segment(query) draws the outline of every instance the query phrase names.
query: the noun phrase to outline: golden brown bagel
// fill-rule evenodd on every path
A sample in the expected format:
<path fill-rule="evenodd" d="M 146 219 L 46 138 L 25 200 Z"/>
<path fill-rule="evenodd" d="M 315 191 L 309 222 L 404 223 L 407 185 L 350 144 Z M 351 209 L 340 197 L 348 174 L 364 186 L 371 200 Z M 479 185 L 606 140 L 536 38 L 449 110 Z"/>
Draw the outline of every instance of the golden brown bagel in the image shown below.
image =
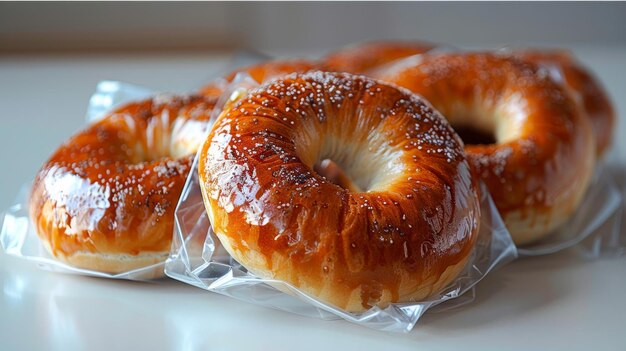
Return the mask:
<path fill-rule="evenodd" d="M 409 92 L 359 76 L 335 73 L 310 72 L 274 80 L 254 90 L 219 116 L 199 156 L 199 177 L 206 208 L 214 230 L 223 245 L 235 259 L 256 275 L 284 281 L 321 300 L 349 311 L 360 311 L 373 306 L 384 307 L 390 303 L 420 300 L 440 290 L 454 278 L 465 265 L 475 242 L 479 224 L 480 212 L 477 190 L 459 138 L 445 120 L 424 101 Z M 340 187 L 315 172 L 315 164 L 325 159 L 333 159 L 345 172 L 353 190 Z"/>
<path fill-rule="evenodd" d="M 562 74 L 562 78 L 567 86 L 573 91 L 590 121 L 595 135 L 597 156 L 601 157 L 609 147 L 611 145 L 613 128 L 615 123 L 615 115 L 613 107 L 607 93 L 598 79 L 580 63 L 576 59 L 570 52 L 563 50 L 526 50 L 522 51 L 515 51 L 509 54 L 525 59 L 550 67 L 556 67 Z"/>
<path fill-rule="evenodd" d="M 55 258 L 76 267 L 109 273 L 118 273 L 160 262 L 167 258 L 173 233 L 174 210 L 186 179 L 195 151 L 204 140 L 208 126 L 207 122 L 215 101 L 204 97 L 160 97 L 125 105 L 72 137 L 55 152 L 39 171 L 33 186 L 30 198 L 30 216 L 44 245 Z M 154 271 L 154 276 L 162 275 L 162 269 Z"/>
<path fill-rule="evenodd" d="M 345 72 L 357 74 L 367 74 L 371 71 L 381 66 L 397 60 L 427 52 L 437 47 L 432 43 L 413 41 L 374 41 L 355 45 L 340 49 L 326 56 L 322 61 L 322 67 L 326 70 L 338 72 Z"/>
<path fill-rule="evenodd" d="M 566 221 L 579 204 L 590 180 L 595 160 L 595 141 L 589 122 L 568 92 L 541 68 L 527 61 L 488 53 L 457 53 L 438 55 L 424 55 L 411 66 L 401 62 L 379 73 L 378 78 L 404 87 L 425 97 L 447 118 L 455 129 L 469 128 L 493 135 L 495 142 L 468 143 L 465 149 L 475 171 L 485 182 L 516 244 L 525 244 L 541 238 Z"/>
<path fill-rule="evenodd" d="M 285 60 L 272 60 L 240 68 L 233 71 L 228 74 L 221 79 L 215 81 L 208 84 L 202 88 L 199 93 L 205 96 L 219 96 L 224 89 L 224 85 L 233 81 L 238 73 L 246 73 L 254 80 L 260 84 L 270 79 L 285 75 L 292 73 L 302 73 L 319 67 L 315 62 L 302 59 L 287 59 Z"/>

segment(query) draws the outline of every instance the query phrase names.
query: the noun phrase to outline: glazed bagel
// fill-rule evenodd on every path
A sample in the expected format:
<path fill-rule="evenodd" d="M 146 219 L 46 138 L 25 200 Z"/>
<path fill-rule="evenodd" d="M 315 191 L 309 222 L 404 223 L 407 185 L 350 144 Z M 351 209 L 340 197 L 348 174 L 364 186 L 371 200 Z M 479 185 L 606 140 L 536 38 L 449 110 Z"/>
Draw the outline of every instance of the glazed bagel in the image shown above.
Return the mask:
<path fill-rule="evenodd" d="M 191 165 L 194 155 L 208 132 L 208 122 L 215 100 L 202 97 L 159 97 L 125 105 L 72 137 L 54 152 L 38 173 L 30 197 L 30 215 L 41 241 L 53 257 L 75 267 L 110 273 L 120 273 L 164 261 L 169 251 L 173 230 L 174 211 Z M 153 276 L 163 275 L 163 269 L 155 269 Z"/>
<path fill-rule="evenodd" d="M 349 311 L 361 311 L 374 306 L 385 307 L 390 303 L 420 300 L 442 289 L 461 271 L 472 251 L 479 225 L 480 211 L 477 189 L 460 140 L 445 120 L 423 100 L 409 92 L 359 76 L 335 73 L 309 72 L 271 81 L 252 91 L 219 116 L 199 155 L 199 177 L 205 205 L 214 230 L 222 244 L 235 259 L 257 276 L 282 280 L 321 300 Z M 343 169 L 351 185 L 338 186 L 314 171 L 316 163 L 330 158 Z"/>
<path fill-rule="evenodd" d="M 557 79 L 561 79 L 574 94 L 581 105 L 585 113 L 591 121 L 591 125 L 595 135 L 597 156 L 601 157 L 611 144 L 615 118 L 614 110 L 608 95 L 599 80 L 595 78 L 593 74 L 582 65 L 575 58 L 570 52 L 562 50 L 538 51 L 540 50 L 526 50 L 509 53 L 511 55 L 532 61 L 536 63 L 544 65 L 550 68 L 557 68 L 557 71 L 551 71 L 557 74 Z"/>
<path fill-rule="evenodd" d="M 411 56 L 425 53 L 437 47 L 432 43 L 413 41 L 380 41 L 378 42 L 369 42 L 347 47 L 331 53 L 324 58 L 321 63 L 324 70 L 339 72 L 345 72 L 357 74 L 367 74 L 373 70 L 397 60 Z"/>
<path fill-rule="evenodd" d="M 516 244 L 529 243 L 543 237 L 567 220 L 578 206 L 591 178 L 595 160 L 595 141 L 589 122 L 565 88 L 550 78 L 544 69 L 524 60 L 487 53 L 457 53 L 438 55 L 424 55 L 412 65 L 401 63 L 382 72 L 377 78 L 405 87 L 429 100 L 449 121 L 457 131 L 469 128 L 489 135 L 495 140 L 467 140 L 466 151 L 476 173 L 486 184 Z"/>
<path fill-rule="evenodd" d="M 234 80 L 238 73 L 246 73 L 254 80 L 258 83 L 262 83 L 270 79 L 285 75 L 292 73 L 301 73 L 318 68 L 320 65 L 312 61 L 301 59 L 288 59 L 284 60 L 272 60 L 263 62 L 234 70 L 222 78 L 214 81 L 201 88 L 199 93 L 204 96 L 208 96 L 212 97 L 219 96 L 225 89 L 228 84 Z"/>

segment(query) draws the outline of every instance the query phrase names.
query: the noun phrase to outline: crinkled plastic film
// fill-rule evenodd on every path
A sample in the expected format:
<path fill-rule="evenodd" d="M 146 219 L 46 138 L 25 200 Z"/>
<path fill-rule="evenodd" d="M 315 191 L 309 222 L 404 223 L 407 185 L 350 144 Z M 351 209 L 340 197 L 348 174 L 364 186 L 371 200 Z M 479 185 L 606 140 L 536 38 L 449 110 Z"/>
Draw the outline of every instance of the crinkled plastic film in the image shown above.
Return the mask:
<path fill-rule="evenodd" d="M 189 177 L 176 213 L 176 225 L 171 253 L 165 269 L 167 274 L 174 278 L 202 288 L 259 304 L 304 315 L 327 319 L 342 318 L 377 329 L 400 331 L 408 331 L 425 311 L 443 311 L 472 301 L 474 294 L 473 286 L 494 267 L 515 258 L 515 252 L 498 214 L 487 195 L 483 200 L 483 214 L 489 214 L 483 220 L 480 239 L 471 260 L 461 275 L 439 295 L 427 301 L 411 304 L 396 304 L 384 310 L 375 309 L 359 314 L 343 312 L 320 302 L 281 282 L 264 281 L 249 274 L 220 247 L 219 242 L 211 233 L 194 170 Z M 626 241 L 621 230 L 625 211 L 622 199 L 626 190 L 620 191 L 615 185 L 611 171 L 603 167 L 599 169 L 580 207 L 570 222 L 542 241 L 519 249 L 521 256 L 533 256 L 553 253 L 576 245 L 586 255 L 594 257 L 625 253 Z M 0 244 L 8 254 L 35 261 L 42 267 L 49 270 L 117 279 L 145 280 L 162 271 L 164 263 L 117 274 L 111 274 L 75 268 L 53 259 L 42 246 L 28 216 L 28 202 L 30 182 L 21 188 L 14 205 L 4 213 L 0 233 Z M 125 83 L 102 81 L 91 99 L 87 113 L 87 122 L 96 121 L 112 108 L 127 102 L 146 98 L 153 95 L 152 90 Z M 243 74 L 234 79 L 238 87 L 254 84 Z M 239 65 L 252 63 L 261 57 L 250 55 L 237 59 Z M 221 97 L 218 107 L 234 95 L 241 94 L 231 87 L 229 93 Z M 288 295 L 274 288 L 270 284 L 282 285 L 293 294 Z M 451 51 L 448 47 L 432 53 Z M 558 79 L 559 72 L 550 73 Z"/>
<path fill-rule="evenodd" d="M 393 304 L 384 309 L 376 307 L 361 313 L 351 313 L 327 304 L 283 281 L 259 278 L 250 273 L 227 253 L 212 230 L 204 205 L 199 184 L 196 159 L 186 184 L 175 214 L 175 232 L 170 256 L 167 261 L 165 271 L 168 276 L 203 289 L 257 304 L 306 316 L 325 319 L 333 319 L 342 318 L 351 322 L 375 329 L 400 332 L 409 332 L 425 311 L 436 306 L 441 310 L 449 309 L 472 301 L 474 294 L 473 287 L 487 274 L 495 268 L 517 257 L 516 249 L 488 193 L 483 187 L 481 203 L 482 211 L 480 230 L 477 243 L 465 268 L 446 288 L 424 301 Z M 237 88 L 242 80 L 249 82 L 243 74 L 236 78 L 227 95 L 236 98 L 242 92 Z M 459 297 L 469 292 L 463 299 Z"/>
<path fill-rule="evenodd" d="M 624 201 L 626 198 L 626 184 L 623 169 L 612 168 L 607 166 L 603 168 L 603 176 L 609 177 L 611 197 L 615 198 L 614 202 L 619 202 L 614 211 L 610 211 L 608 207 L 602 212 L 606 219 L 602 221 L 596 221 L 596 227 L 592 235 L 588 235 L 577 248 L 585 255 L 592 258 L 618 256 L 626 254 L 626 205 Z M 602 197 L 598 201 L 605 201 Z M 619 184 L 614 181 L 620 180 Z M 614 172 L 617 175 L 613 176 Z"/>
<path fill-rule="evenodd" d="M 148 98 L 156 93 L 152 90 L 144 87 L 137 86 L 132 84 L 115 81 L 102 81 L 98 83 L 95 91 L 90 98 L 86 116 L 87 123 L 92 123 L 102 118 L 108 112 L 114 108 L 126 103 L 143 99 Z"/>
<path fill-rule="evenodd" d="M 73 267 L 53 258 L 44 247 L 39 239 L 28 213 L 28 200 L 32 182 L 22 185 L 13 206 L 1 215 L 2 220 L 0 234 L 0 243 L 5 252 L 11 255 L 34 261 L 42 268 L 53 271 L 116 279 L 139 280 L 149 280 L 155 277 L 163 276 L 164 262 L 151 265 L 116 274 L 109 274 L 98 271 Z M 97 86 L 96 90 L 90 99 L 86 115 L 87 124 L 95 122 L 102 118 L 106 113 L 117 107 L 128 102 L 141 100 L 155 96 L 155 92 L 150 89 L 126 83 L 114 81 L 102 81 Z M 244 53 L 234 57 L 233 62 L 229 67 L 251 64 L 265 58 L 260 55 L 252 53 Z M 220 100 L 216 106 L 220 106 Z"/>
<path fill-rule="evenodd" d="M 0 234 L 0 242 L 4 250 L 9 254 L 35 261 L 42 268 L 53 271 L 116 279 L 141 280 L 148 280 L 158 276 L 162 276 L 164 262 L 159 263 L 116 274 L 112 274 L 86 269 L 77 268 L 66 264 L 53 258 L 42 244 L 35 230 L 35 226 L 30 219 L 28 212 L 28 200 L 32 181 L 21 187 L 14 205 L 5 213 Z M 123 103 L 146 98 L 154 93 L 148 89 L 139 87 L 130 84 L 112 81 L 103 81 L 98 84 L 95 92 L 91 97 L 86 116 L 86 120 L 88 124 L 98 120 L 107 112 Z"/>
<path fill-rule="evenodd" d="M 98 277 L 117 279 L 140 280 L 148 280 L 160 275 L 163 269 L 164 264 L 160 263 L 116 274 L 111 274 L 92 270 L 77 268 L 66 264 L 53 258 L 46 250 L 42 244 L 28 215 L 28 197 L 30 190 L 30 184 L 23 186 L 20 190 L 16 199 L 16 203 L 5 212 L 0 233 L 0 243 L 7 254 L 13 255 L 37 262 L 41 268 L 58 272 L 79 274 Z"/>
<path fill-rule="evenodd" d="M 228 254 L 212 231 L 205 209 L 198 181 L 197 172 L 193 171 L 190 175 L 177 209 L 175 233 L 170 256 L 167 261 L 165 271 L 168 276 L 203 289 L 257 304 L 306 316 L 327 319 L 343 318 L 349 321 L 375 329 L 404 332 L 410 331 L 424 312 L 432 307 L 447 302 L 440 307 L 447 309 L 469 302 L 464 299 L 457 300 L 460 296 L 469 291 L 487 274 L 496 267 L 512 260 L 516 257 L 516 249 L 487 192 L 483 190 L 481 227 L 476 246 L 468 263 L 459 276 L 441 292 L 427 300 L 417 302 L 393 304 L 385 309 L 374 308 L 362 313 L 350 313 L 326 304 L 282 281 L 262 279 L 251 274 Z"/>
<path fill-rule="evenodd" d="M 590 257 L 598 257 L 605 254 L 622 252 L 626 246 L 621 237 L 621 223 L 623 203 L 623 194 L 616 185 L 612 176 L 602 165 L 597 171 L 578 209 L 574 212 L 566 223 L 544 238 L 537 242 L 518 248 L 519 256 L 536 256 L 550 254 L 575 246 L 584 241 L 583 251 Z"/>

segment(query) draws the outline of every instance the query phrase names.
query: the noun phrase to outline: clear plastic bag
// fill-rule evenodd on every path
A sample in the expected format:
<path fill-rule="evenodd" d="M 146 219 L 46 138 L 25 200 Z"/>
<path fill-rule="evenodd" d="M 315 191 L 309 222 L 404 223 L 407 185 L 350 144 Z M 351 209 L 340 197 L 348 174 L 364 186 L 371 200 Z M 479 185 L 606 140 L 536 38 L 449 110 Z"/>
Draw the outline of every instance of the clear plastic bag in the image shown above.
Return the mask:
<path fill-rule="evenodd" d="M 258 278 L 251 274 L 225 251 L 212 231 L 201 195 L 196 172 L 192 172 L 183 192 L 182 197 L 176 212 L 176 224 L 172 250 L 166 264 L 165 273 L 170 277 L 206 290 L 233 297 L 245 301 L 306 316 L 325 319 L 343 318 L 351 322 L 375 329 L 400 332 L 409 332 L 424 312 L 437 305 L 447 302 L 441 309 L 449 309 L 470 302 L 473 298 L 473 287 L 487 274 L 495 268 L 516 258 L 516 249 L 487 192 L 483 190 L 481 228 L 476 246 L 468 263 L 459 276 L 441 292 L 427 300 L 413 303 L 396 303 L 384 309 L 374 308 L 362 313 L 352 313 L 341 310 L 317 300 L 285 282 Z M 470 295 L 468 299 L 456 299 L 469 291 Z M 273 286 L 279 286 L 290 294 L 284 293 Z"/>
<path fill-rule="evenodd" d="M 6 253 L 12 255 L 37 262 L 41 268 L 53 271 L 116 279 L 139 280 L 149 280 L 163 275 L 164 262 L 159 263 L 116 274 L 110 274 L 92 270 L 77 268 L 66 264 L 53 258 L 43 246 L 30 219 L 28 212 L 28 201 L 32 180 L 22 186 L 12 206 L 0 216 L 0 244 Z M 128 102 L 142 100 L 154 96 L 156 92 L 152 89 L 118 81 L 102 81 L 97 84 L 96 90 L 90 99 L 86 114 L 86 123 L 90 124 L 99 120 L 108 112 Z M 231 63 L 225 66 L 223 70 L 229 70 L 239 66 L 251 64 L 268 58 L 258 53 L 244 52 L 234 56 Z M 217 106 L 221 106 L 219 100 Z"/>
<path fill-rule="evenodd" d="M 129 102 L 148 98 L 156 92 L 147 88 L 131 84 L 117 81 L 110 81 L 106 80 L 98 83 L 95 91 L 90 98 L 86 114 L 86 121 L 88 124 L 96 121 L 103 117 L 106 113 L 119 106 Z"/>
<path fill-rule="evenodd" d="M 482 188 L 481 208 L 482 212 L 480 230 L 477 242 L 469 260 L 462 272 L 444 289 L 434 296 L 424 301 L 393 304 L 384 309 L 376 307 L 361 313 L 351 313 L 322 302 L 287 283 L 279 280 L 263 279 L 253 275 L 229 255 L 213 232 L 204 205 L 199 184 L 196 159 L 184 189 L 175 214 L 175 231 L 170 256 L 166 262 L 165 273 L 170 277 L 206 290 L 233 297 L 245 301 L 306 316 L 324 319 L 334 319 L 341 318 L 370 328 L 388 331 L 409 332 L 425 311 L 443 303 L 438 310 L 449 309 L 472 301 L 474 292 L 473 287 L 486 275 L 495 268 L 516 258 L 517 251 L 485 187 Z M 239 92 L 225 94 L 234 98 L 241 93 L 242 81 L 253 85 L 246 75 L 240 74 L 233 82 L 229 91 Z M 471 292 L 464 298 L 459 298 L 467 292 Z"/>
<path fill-rule="evenodd" d="M 116 274 L 110 274 L 92 270 L 77 268 L 66 264 L 53 258 L 44 247 L 35 231 L 35 227 L 31 221 L 28 212 L 28 197 L 30 190 L 30 183 L 21 187 L 14 205 L 9 208 L 4 214 L 0 232 L 0 244 L 6 253 L 12 255 L 37 262 L 40 267 L 47 270 L 58 272 L 78 274 L 105 278 L 135 280 L 149 280 L 156 276 L 161 276 L 164 263 L 160 263 Z"/>
<path fill-rule="evenodd" d="M 609 177 L 611 192 L 611 197 L 616 198 L 614 201 L 619 197 L 619 203 L 613 212 L 606 210 L 601 212 L 606 216 L 606 220 L 602 221 L 597 221 L 597 229 L 594 230 L 594 234 L 587 237 L 577 246 L 582 254 L 592 258 L 618 256 L 626 254 L 626 185 L 625 168 L 605 166 L 603 169 L 604 176 Z"/>
<path fill-rule="evenodd" d="M 5 212 L 0 232 L 0 243 L 7 254 L 35 261 L 41 268 L 53 271 L 116 279 L 139 280 L 149 280 L 163 275 L 164 262 L 159 263 L 120 273 L 112 274 L 70 266 L 56 259 L 45 249 L 36 232 L 35 226 L 31 221 L 28 211 L 28 201 L 32 182 L 29 182 L 21 187 L 14 204 Z M 102 81 L 97 86 L 96 90 L 91 98 L 86 115 L 87 124 L 95 122 L 112 109 L 124 103 L 145 98 L 153 94 L 152 90 L 125 83 L 110 81 Z"/>
<path fill-rule="evenodd" d="M 552 233 L 541 240 L 518 248 L 519 256 L 535 256 L 551 254 L 575 246 L 591 237 L 594 243 L 586 243 L 586 255 L 592 257 L 598 257 L 606 253 L 624 250 L 624 243 L 619 242 L 623 200 L 622 193 L 616 185 L 612 176 L 604 167 L 600 167 L 596 173 L 578 209 L 572 214 L 571 219 Z"/>
<path fill-rule="evenodd" d="M 622 198 L 626 195 L 626 190 L 620 191 L 614 183 L 612 173 L 603 168 L 597 174 L 580 207 L 571 221 L 561 228 L 555 234 L 538 243 L 518 249 L 521 256 L 533 256 L 553 253 L 576 245 L 585 255 L 595 257 L 606 255 L 622 254 L 626 252 L 626 239 L 622 234 L 623 217 L 625 210 Z M 27 182 L 20 190 L 14 204 L 3 214 L 0 232 L 0 243 L 5 251 L 9 254 L 36 261 L 42 267 L 50 270 L 111 278 L 139 280 L 147 279 L 163 268 L 163 264 L 156 265 L 120 274 L 110 274 L 79 269 L 64 264 L 52 258 L 41 245 L 28 216 L 28 194 L 31 182 Z M 96 121 L 107 111 L 129 101 L 142 99 L 152 95 L 152 90 L 130 84 L 111 81 L 102 81 L 90 101 L 86 117 L 88 122 Z M 181 217 L 182 212 L 190 218 L 196 217 L 201 220 L 200 216 L 204 210 L 203 205 L 197 208 L 198 213 L 191 213 L 186 199 L 185 206 L 179 209 L 176 232 L 173 249 L 187 246 L 176 242 L 183 232 L 187 237 L 190 232 L 195 231 L 181 225 L 181 223 L 189 223 L 188 217 Z M 471 288 L 468 293 L 440 305 L 432 310 L 444 310 L 471 301 Z M 199 254 L 193 250 L 204 249 L 204 238 L 201 243 L 189 243 L 190 257 L 196 259 L 200 258 L 201 262 L 189 261 L 189 267 L 199 267 L 202 262 L 202 250 Z M 266 58 L 255 54 L 237 55 L 234 60 L 236 66 L 254 63 Z M 243 74 L 234 80 L 240 85 L 247 79 Z M 335 315 L 325 311 L 323 316 L 330 317 Z M 224 102 L 228 98 L 227 94 L 221 98 Z M 196 241 L 203 237 L 195 235 Z M 184 193 L 184 199 L 189 195 Z"/>

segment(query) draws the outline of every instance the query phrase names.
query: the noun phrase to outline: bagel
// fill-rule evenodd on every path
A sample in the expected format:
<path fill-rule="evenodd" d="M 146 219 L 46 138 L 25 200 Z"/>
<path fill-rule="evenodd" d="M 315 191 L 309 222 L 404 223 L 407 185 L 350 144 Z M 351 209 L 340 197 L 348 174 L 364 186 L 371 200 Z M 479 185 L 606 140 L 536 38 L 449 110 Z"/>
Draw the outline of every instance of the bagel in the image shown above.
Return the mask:
<path fill-rule="evenodd" d="M 367 74 L 371 71 L 394 61 L 411 56 L 425 53 L 435 48 L 435 44 L 426 42 L 410 41 L 376 41 L 372 42 L 363 43 L 343 48 L 329 54 L 323 59 L 321 64 L 324 70 L 339 72 L 344 72 L 358 74 Z"/>
<path fill-rule="evenodd" d="M 455 53 L 436 55 L 424 55 L 410 62 L 400 62 L 378 73 L 376 78 L 407 88 L 429 100 L 459 132 L 466 128 L 474 130 L 479 139 L 468 137 L 465 149 L 476 175 L 485 182 L 504 221 L 516 244 L 526 244 L 542 238 L 566 221 L 578 206 L 589 184 L 595 161 L 595 141 L 589 121 L 563 86 L 552 79 L 545 69 L 525 60 L 488 53 Z"/>
<path fill-rule="evenodd" d="M 128 104 L 116 110 L 72 137 L 55 151 L 37 174 L 30 196 L 30 216 L 43 245 L 53 257 L 74 267 L 114 274 L 129 271 L 164 261 L 168 254 L 173 233 L 174 211 L 189 171 L 194 155 L 208 132 L 208 121 L 216 100 L 198 96 L 184 97 L 162 96 Z M 163 270 L 154 270 L 153 277 L 162 276 Z"/>
<path fill-rule="evenodd" d="M 295 74 L 271 81 L 252 91 L 220 114 L 199 154 L 199 177 L 205 206 L 215 233 L 226 250 L 251 273 L 264 278 L 281 280 L 320 300 L 348 311 L 362 311 L 374 306 L 383 307 L 395 302 L 417 301 L 441 290 L 462 270 L 471 254 L 479 230 L 480 210 L 477 188 L 459 138 L 442 116 L 415 94 L 360 76 L 336 73 L 309 72 L 304 74 Z M 343 187 L 331 182 L 314 170 L 317 163 L 327 159 L 333 160 L 345 174 Z"/>

